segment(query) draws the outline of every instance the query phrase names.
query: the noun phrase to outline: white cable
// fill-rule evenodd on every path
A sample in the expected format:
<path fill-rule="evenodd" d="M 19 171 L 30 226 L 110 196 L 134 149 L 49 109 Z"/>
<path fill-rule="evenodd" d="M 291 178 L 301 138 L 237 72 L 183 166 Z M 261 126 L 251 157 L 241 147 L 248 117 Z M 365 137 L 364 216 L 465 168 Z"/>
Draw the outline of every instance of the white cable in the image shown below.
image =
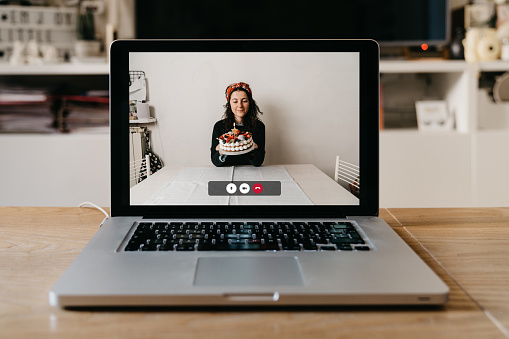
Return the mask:
<path fill-rule="evenodd" d="M 105 214 L 106 218 L 106 219 L 110 217 L 108 213 L 102 208 L 93 203 L 89 202 L 84 202 L 79 205 L 78 206 L 78 207 L 82 207 L 86 205 L 89 205 L 99 210 L 104 214 Z"/>

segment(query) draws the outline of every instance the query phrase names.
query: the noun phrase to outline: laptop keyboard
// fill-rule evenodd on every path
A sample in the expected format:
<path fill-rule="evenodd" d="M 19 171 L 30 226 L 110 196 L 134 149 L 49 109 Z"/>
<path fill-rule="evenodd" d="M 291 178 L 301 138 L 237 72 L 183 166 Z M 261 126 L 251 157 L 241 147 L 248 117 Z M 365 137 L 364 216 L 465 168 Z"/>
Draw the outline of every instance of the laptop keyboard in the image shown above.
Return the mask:
<path fill-rule="evenodd" d="M 351 222 L 169 222 L 140 222 L 125 247 L 125 251 L 354 251 L 369 251 L 370 247 L 365 242 L 355 228 Z"/>

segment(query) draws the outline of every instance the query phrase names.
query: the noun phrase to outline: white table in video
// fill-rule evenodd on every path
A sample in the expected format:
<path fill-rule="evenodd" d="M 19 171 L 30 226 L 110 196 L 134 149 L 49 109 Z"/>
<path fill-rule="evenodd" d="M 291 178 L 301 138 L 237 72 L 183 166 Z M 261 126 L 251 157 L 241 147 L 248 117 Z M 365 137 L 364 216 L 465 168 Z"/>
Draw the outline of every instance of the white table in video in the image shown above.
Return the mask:
<path fill-rule="evenodd" d="M 130 188 L 130 201 L 132 205 L 272 205 L 357 205 L 360 201 L 346 189 L 340 185 L 312 164 L 293 164 L 255 167 L 251 166 L 217 167 L 212 166 L 192 167 L 166 166 L 140 183 Z M 237 195 L 213 196 L 208 196 L 208 181 L 281 181 L 281 196 L 241 196 Z"/>

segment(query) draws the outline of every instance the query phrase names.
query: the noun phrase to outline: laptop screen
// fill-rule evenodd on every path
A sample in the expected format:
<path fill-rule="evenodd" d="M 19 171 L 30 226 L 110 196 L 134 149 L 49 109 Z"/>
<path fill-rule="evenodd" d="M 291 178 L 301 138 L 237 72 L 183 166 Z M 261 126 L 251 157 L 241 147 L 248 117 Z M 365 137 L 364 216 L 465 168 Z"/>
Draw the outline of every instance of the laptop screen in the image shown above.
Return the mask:
<path fill-rule="evenodd" d="M 218 216 L 251 214 L 294 215 L 303 211 L 329 214 L 360 210 L 370 201 L 378 200 L 378 188 L 369 176 L 378 175 L 378 169 L 369 172 L 364 166 L 378 166 L 378 135 L 373 126 L 378 126 L 378 48 L 373 41 L 119 41 L 112 45 L 111 65 L 112 112 L 112 209 L 118 200 L 123 209 L 151 215 L 199 213 Z M 376 147 L 367 163 L 362 148 L 362 136 Z M 366 132 L 370 127 L 375 135 Z M 117 132 L 119 140 L 113 140 Z"/>

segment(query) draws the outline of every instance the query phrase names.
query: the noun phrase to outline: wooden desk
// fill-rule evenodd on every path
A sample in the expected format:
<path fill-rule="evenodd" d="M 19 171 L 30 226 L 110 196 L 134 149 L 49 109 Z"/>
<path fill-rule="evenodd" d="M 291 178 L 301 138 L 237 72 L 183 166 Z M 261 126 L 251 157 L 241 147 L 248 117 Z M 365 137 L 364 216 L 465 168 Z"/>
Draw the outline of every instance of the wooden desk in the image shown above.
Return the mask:
<path fill-rule="evenodd" d="M 397 209 L 381 210 L 381 215 L 406 242 L 435 270 L 451 289 L 450 302 L 443 308 L 420 309 L 416 308 L 374 308 L 278 309 L 218 310 L 214 309 L 108 310 L 91 310 L 70 311 L 51 307 L 48 302 L 48 291 L 93 235 L 104 216 L 99 211 L 86 208 L 48 208 L 0 207 L 0 338 L 43 338 L 47 337 L 124 338 L 168 337 L 183 338 L 333 338 L 337 337 L 444 338 L 504 338 L 509 332 L 509 208 L 453 209 Z"/>

